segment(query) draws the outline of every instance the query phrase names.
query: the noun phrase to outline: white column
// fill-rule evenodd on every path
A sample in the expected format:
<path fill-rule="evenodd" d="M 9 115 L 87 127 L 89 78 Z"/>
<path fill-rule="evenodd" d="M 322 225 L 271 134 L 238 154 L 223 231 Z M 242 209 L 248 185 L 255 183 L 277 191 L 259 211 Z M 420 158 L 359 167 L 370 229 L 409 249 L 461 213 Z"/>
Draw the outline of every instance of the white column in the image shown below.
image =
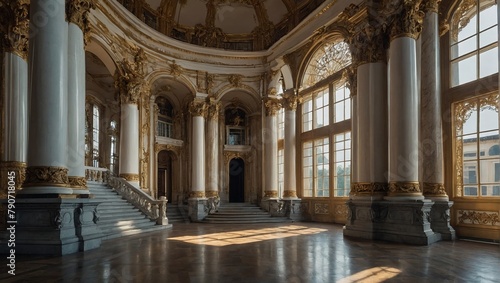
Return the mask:
<path fill-rule="evenodd" d="M 189 199 L 205 199 L 206 195 L 205 194 L 205 119 L 207 108 L 205 102 L 193 101 L 190 108 L 192 116 L 192 144 L 191 159 L 192 163 L 191 186 L 191 191 L 189 195 Z"/>
<path fill-rule="evenodd" d="M 391 42 L 389 53 L 390 62 L 389 71 L 390 69 L 389 120 L 389 195 L 385 199 L 392 200 L 421 200 L 423 197 L 419 184 L 418 160 L 419 120 L 419 98 L 417 80 L 416 41 L 414 38 L 402 36 L 394 38 Z"/>
<path fill-rule="evenodd" d="M 207 156 L 208 160 L 207 164 L 208 168 L 207 169 L 208 181 L 206 189 L 206 197 L 219 197 L 219 173 L 218 153 L 219 139 L 219 104 L 213 101 L 209 106 L 208 112 L 207 139 Z"/>
<path fill-rule="evenodd" d="M 30 194 L 72 194 L 73 191 L 69 188 L 67 162 L 68 158 L 67 147 L 67 105 L 68 101 L 67 97 L 68 35 L 68 26 L 65 20 L 65 2 L 56 0 L 32 0 L 30 6 L 30 31 L 32 36 L 30 40 L 29 75 L 30 73 L 30 107 L 27 179 L 23 190 L 19 193 Z"/>
<path fill-rule="evenodd" d="M 134 103 L 126 103 L 122 100 L 121 108 L 120 137 L 119 172 L 120 172 L 119 176 L 125 179 L 134 186 L 139 187 L 139 112 L 138 105 Z"/>
<path fill-rule="evenodd" d="M 265 103 L 266 111 L 264 135 L 265 156 L 264 160 L 265 178 L 264 199 L 275 199 L 279 197 L 278 194 L 278 147 L 277 114 L 281 106 L 279 102 L 273 99 L 268 99 Z"/>
<path fill-rule="evenodd" d="M 73 23 L 69 23 L 68 48 L 68 135 L 68 175 L 70 186 L 75 194 L 90 194 L 86 186 L 85 171 L 84 167 L 85 163 L 85 81 L 85 64 L 84 41 L 84 36 L 80 27 Z"/>
<path fill-rule="evenodd" d="M 296 170 L 296 119 L 297 97 L 292 93 L 285 98 L 285 124 L 284 155 L 284 190 L 283 199 L 297 199 L 296 186 L 297 173 Z"/>
<path fill-rule="evenodd" d="M 422 178 L 423 192 L 426 198 L 434 200 L 440 200 L 449 201 L 444 186 L 444 169 L 442 135 L 441 104 L 440 63 L 439 24 L 438 13 L 438 5 L 439 1 L 434 0 L 428 2 L 426 14 L 424 19 L 421 37 L 422 45 L 422 53 L 421 63 L 422 67 L 421 78 L 421 124 Z"/>

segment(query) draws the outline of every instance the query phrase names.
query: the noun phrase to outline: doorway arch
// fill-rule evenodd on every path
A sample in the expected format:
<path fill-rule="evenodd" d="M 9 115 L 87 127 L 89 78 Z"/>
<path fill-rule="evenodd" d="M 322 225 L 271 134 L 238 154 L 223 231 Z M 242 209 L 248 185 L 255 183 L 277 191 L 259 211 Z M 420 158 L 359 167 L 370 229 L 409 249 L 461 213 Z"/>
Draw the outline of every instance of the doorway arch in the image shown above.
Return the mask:
<path fill-rule="evenodd" d="M 244 186 L 245 182 L 245 175 L 244 177 L 245 169 L 245 164 L 242 158 L 232 158 L 229 163 L 229 202 L 234 203 L 241 202 L 245 202 L 245 190 Z"/>

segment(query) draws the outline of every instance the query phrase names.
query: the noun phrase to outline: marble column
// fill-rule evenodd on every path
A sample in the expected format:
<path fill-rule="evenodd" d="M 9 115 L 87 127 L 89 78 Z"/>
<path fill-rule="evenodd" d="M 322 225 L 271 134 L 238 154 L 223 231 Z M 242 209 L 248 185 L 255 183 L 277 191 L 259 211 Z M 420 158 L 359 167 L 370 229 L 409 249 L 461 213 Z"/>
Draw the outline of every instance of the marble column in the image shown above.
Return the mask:
<path fill-rule="evenodd" d="M 437 200 L 449 201 L 444 186 L 444 167 L 443 154 L 442 131 L 441 109 L 440 56 L 438 6 L 440 0 L 430 0 L 424 6 L 426 14 L 424 18 L 423 27 L 421 36 L 422 46 L 422 55 L 421 62 L 422 66 L 421 79 L 421 135 L 422 157 L 422 178 L 423 192 L 426 198 Z"/>
<path fill-rule="evenodd" d="M 210 101 L 208 108 L 207 115 L 208 113 L 207 134 L 207 177 L 208 181 L 205 194 L 207 198 L 219 198 L 219 173 L 218 153 L 219 141 L 219 118 L 220 104 L 214 101 Z"/>
<path fill-rule="evenodd" d="M 284 156 L 284 190 L 283 199 L 298 199 L 296 189 L 297 178 L 296 163 L 296 111 L 298 102 L 298 98 L 295 94 L 295 89 L 286 90 L 284 100 L 285 118 Z"/>
<path fill-rule="evenodd" d="M 205 118 L 207 115 L 207 105 L 205 101 L 200 99 L 195 99 L 190 105 L 190 112 L 192 116 L 191 157 L 191 188 L 188 201 L 188 214 L 191 220 L 195 222 L 202 221 L 207 215 L 208 202 L 205 193 L 205 169 Z"/>
<path fill-rule="evenodd" d="M 29 69 L 30 115 L 29 122 L 28 165 L 25 183 L 20 193 L 27 195 L 41 194 L 55 196 L 72 194 L 73 190 L 69 188 L 67 160 L 68 160 L 67 144 L 68 116 L 68 87 L 67 83 L 68 73 L 68 24 L 66 23 L 65 2 L 57 0 L 39 1 L 35 0 L 30 3 L 30 44 Z"/>
<path fill-rule="evenodd" d="M 420 33 L 421 28 L 422 12 L 418 10 L 419 0 L 400 3 L 402 7 L 396 8 L 397 14 L 393 15 L 393 22 L 391 27 L 389 55 L 390 84 L 389 88 L 389 175 L 389 193 L 386 199 L 399 201 L 424 199 L 419 182 L 418 157 L 419 149 L 419 97 L 417 79 L 416 40 Z"/>
<path fill-rule="evenodd" d="M 356 185 L 358 182 L 358 170 L 357 165 L 359 161 L 358 160 L 358 116 L 357 75 L 357 66 L 352 65 L 345 70 L 343 76 L 346 80 L 347 86 L 350 90 L 351 106 L 351 180 L 350 197 L 355 196 L 356 189 L 357 189 Z"/>
<path fill-rule="evenodd" d="M 387 192 L 387 156 L 388 152 L 387 141 L 388 130 L 387 125 L 387 71 L 385 42 L 385 35 L 381 26 L 365 23 L 349 40 L 353 58 L 355 71 L 356 85 L 355 106 L 356 104 L 354 135 L 356 158 L 354 170 L 356 174 L 350 195 L 351 199 L 364 199 L 368 200 L 381 199 Z"/>
<path fill-rule="evenodd" d="M 67 19 L 69 20 L 68 31 L 68 148 L 68 177 L 70 186 L 73 190 L 73 193 L 82 196 L 87 196 L 91 193 L 87 190 L 85 174 L 85 99 L 86 91 L 85 82 L 86 78 L 85 73 L 85 69 L 84 32 L 87 28 L 87 22 L 86 17 L 91 8 L 95 8 L 94 2 L 88 0 L 84 1 L 68 1 L 67 6 Z"/>
<path fill-rule="evenodd" d="M 139 169 L 140 163 L 139 159 L 140 155 L 139 148 L 139 137 L 141 132 L 139 128 L 140 119 L 139 106 L 140 100 L 143 95 L 148 92 L 148 87 L 144 81 L 144 67 L 145 55 L 143 50 L 140 48 L 134 56 L 134 61 L 125 60 L 119 63 L 119 75 L 116 84 L 120 97 L 121 103 L 120 126 L 119 175 L 135 187 L 139 188 Z"/>
<path fill-rule="evenodd" d="M 268 98 L 264 104 L 266 112 L 265 123 L 264 136 L 265 156 L 264 161 L 265 179 L 264 186 L 265 184 L 263 200 L 278 199 L 278 142 L 277 119 L 277 114 L 282 105 L 277 99 Z"/>
<path fill-rule="evenodd" d="M 5 39 L 1 42 L 4 51 L 0 71 L 2 75 L 1 87 L 0 91 L 2 102 L 1 116 L 2 140 L 2 154 L 0 162 L 0 180 L 7 180 L 10 171 L 15 173 L 15 189 L 19 190 L 25 178 L 27 155 L 28 109 L 28 66 L 27 62 L 28 52 L 28 44 L 29 22 L 28 14 L 29 6 L 29 1 L 0 1 L 4 8 L 2 16 L 7 24 L 0 27 L 0 36 Z M 6 198 L 8 190 L 7 182 L 3 181 L 0 185 L 0 198 Z M 5 218 L 1 217 L 0 225 Z M 4 210 L 0 209 L 0 214 Z"/>

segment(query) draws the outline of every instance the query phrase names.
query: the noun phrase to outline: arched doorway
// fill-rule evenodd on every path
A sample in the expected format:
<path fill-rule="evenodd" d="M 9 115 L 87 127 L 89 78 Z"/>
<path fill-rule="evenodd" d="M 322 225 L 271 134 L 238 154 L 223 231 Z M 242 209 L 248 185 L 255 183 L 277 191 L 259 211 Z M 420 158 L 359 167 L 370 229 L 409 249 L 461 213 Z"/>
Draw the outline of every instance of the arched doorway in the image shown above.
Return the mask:
<path fill-rule="evenodd" d="M 170 151 L 163 150 L 158 153 L 158 159 L 157 190 L 157 197 L 165 196 L 170 204 L 172 201 L 172 157 Z"/>
<path fill-rule="evenodd" d="M 243 160 L 239 158 L 235 158 L 230 161 L 229 166 L 229 202 L 245 202 L 244 177 L 245 165 Z"/>

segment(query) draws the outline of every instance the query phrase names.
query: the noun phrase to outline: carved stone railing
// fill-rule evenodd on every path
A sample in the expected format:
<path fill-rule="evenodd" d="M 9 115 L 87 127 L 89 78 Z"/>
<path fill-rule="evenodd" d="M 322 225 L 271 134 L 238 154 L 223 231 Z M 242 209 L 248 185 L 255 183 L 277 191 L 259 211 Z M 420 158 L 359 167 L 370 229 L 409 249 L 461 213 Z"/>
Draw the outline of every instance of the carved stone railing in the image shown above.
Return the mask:
<path fill-rule="evenodd" d="M 107 168 L 102 168 L 90 167 L 86 166 L 85 169 L 85 176 L 87 181 L 90 181 L 102 183 L 108 183 L 111 174 Z"/>
<path fill-rule="evenodd" d="M 137 188 L 130 184 L 124 179 L 118 177 L 110 176 L 108 183 L 114 190 L 129 202 L 138 208 L 146 215 L 152 220 L 156 221 L 157 225 L 168 225 L 168 220 L 166 216 L 167 205 L 167 201 L 165 197 L 161 197 L 160 200 L 156 200 L 142 190 Z"/>

